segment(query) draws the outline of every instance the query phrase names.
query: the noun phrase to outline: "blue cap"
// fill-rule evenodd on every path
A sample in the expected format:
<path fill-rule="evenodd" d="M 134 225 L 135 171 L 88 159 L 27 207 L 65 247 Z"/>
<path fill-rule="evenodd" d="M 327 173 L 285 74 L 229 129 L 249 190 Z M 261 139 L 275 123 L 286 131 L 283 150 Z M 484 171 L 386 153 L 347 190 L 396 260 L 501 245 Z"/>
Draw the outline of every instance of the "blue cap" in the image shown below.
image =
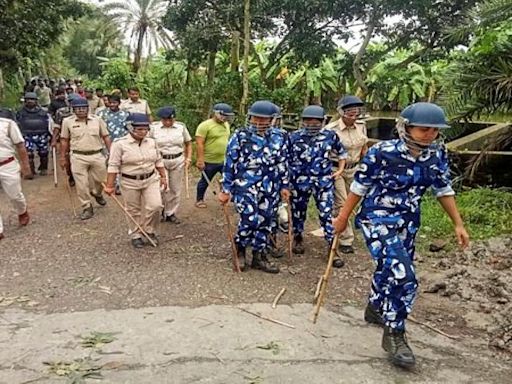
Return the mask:
<path fill-rule="evenodd" d="M 175 118 L 176 114 L 176 111 L 174 107 L 172 106 L 164 106 L 157 111 L 157 116 L 162 119 L 166 119 Z"/>
<path fill-rule="evenodd" d="M 149 126 L 150 122 L 149 118 L 146 114 L 140 113 L 130 113 L 130 114 L 127 119 L 127 122 L 131 124 L 133 126 Z"/>

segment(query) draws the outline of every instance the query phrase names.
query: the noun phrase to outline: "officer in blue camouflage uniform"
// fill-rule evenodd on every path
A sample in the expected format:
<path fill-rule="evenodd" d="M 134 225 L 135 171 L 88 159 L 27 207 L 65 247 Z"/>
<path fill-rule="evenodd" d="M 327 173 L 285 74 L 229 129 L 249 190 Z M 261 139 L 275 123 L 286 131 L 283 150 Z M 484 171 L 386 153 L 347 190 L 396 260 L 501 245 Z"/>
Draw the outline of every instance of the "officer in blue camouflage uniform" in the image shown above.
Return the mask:
<path fill-rule="evenodd" d="M 40 165 L 38 169 L 42 176 L 47 175 L 50 135 L 50 131 L 52 127 L 52 120 L 49 114 L 38 105 L 38 98 L 35 92 L 27 92 L 24 97 L 24 106 L 17 114 L 16 118 L 25 140 L 25 144 L 28 154 L 30 167 L 32 174 L 24 177 L 31 180 L 36 171 L 34 162 L 36 150 L 40 159 Z"/>
<path fill-rule="evenodd" d="M 438 138 L 439 130 L 448 128 L 443 110 L 437 105 L 430 103 L 416 103 L 404 109 L 397 125 L 399 139 L 383 141 L 373 146 L 364 157 L 350 187 L 351 191 L 343 208 L 334 223 L 336 232 L 341 232 L 346 228 L 350 213 L 362 198 L 361 210 L 356 217 L 356 227 L 361 229 L 376 267 L 373 277 L 369 299 L 364 315 L 365 321 L 385 326 L 381 344 L 394 364 L 407 368 L 414 366 L 416 359 L 405 338 L 405 321 L 412 308 L 416 295 L 418 285 L 415 274 L 414 264 L 415 238 L 420 225 L 420 201 L 429 186 L 453 222 L 459 245 L 464 248 L 469 244 L 469 238 L 457 209 L 449 175 L 449 167 L 446 150 Z"/>
<path fill-rule="evenodd" d="M 268 101 L 256 101 L 249 109 L 247 126 L 237 131 L 229 140 L 223 172 L 222 190 L 218 197 L 221 204 L 227 204 L 231 197 L 240 216 L 235 240 L 237 247 L 240 266 L 242 270 L 246 270 L 249 266 L 246 260 L 246 247 L 252 247 L 252 260 L 251 267 L 270 273 L 279 273 L 279 268 L 268 261 L 265 251 L 271 231 L 271 222 L 281 195 L 282 200 L 288 201 L 290 194 L 288 187 L 288 174 L 286 161 L 287 145 L 285 135 L 279 130 L 271 126 L 272 121 L 276 112 L 274 104 Z"/>
<path fill-rule="evenodd" d="M 334 200 L 334 178 L 339 176 L 340 172 L 333 174 L 332 169 L 332 162 L 329 157 L 330 153 L 335 153 L 339 162 L 339 170 L 343 171 L 347 154 L 335 132 L 324 129 L 326 118 L 324 109 L 319 106 L 311 105 L 304 109 L 301 116 L 301 128 L 290 135 L 288 161 L 290 172 L 290 181 L 292 188 L 292 197 L 291 201 L 292 207 L 294 240 L 293 252 L 302 255 L 305 251 L 303 237 L 304 225 L 309 199 L 313 194 L 319 214 L 320 222 L 324 232 L 324 236 L 329 245 L 333 241 L 332 212 Z M 334 267 L 339 268 L 343 266 L 342 258 L 336 257 L 333 262 Z"/>

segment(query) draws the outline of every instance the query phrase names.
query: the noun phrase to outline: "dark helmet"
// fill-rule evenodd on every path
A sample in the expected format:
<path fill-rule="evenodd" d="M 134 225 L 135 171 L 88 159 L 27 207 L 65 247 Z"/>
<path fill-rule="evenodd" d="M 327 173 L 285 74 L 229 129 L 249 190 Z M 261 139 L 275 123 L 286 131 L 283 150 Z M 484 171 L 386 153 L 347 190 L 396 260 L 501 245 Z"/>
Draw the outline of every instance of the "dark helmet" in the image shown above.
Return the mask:
<path fill-rule="evenodd" d="M 229 105 L 225 103 L 218 103 L 214 105 L 212 109 L 214 113 L 218 113 L 225 116 L 234 116 L 233 108 Z"/>
<path fill-rule="evenodd" d="M 338 108 L 344 109 L 352 107 L 363 107 L 365 104 L 359 97 L 351 95 L 346 95 L 338 101 Z"/>
<path fill-rule="evenodd" d="M 36 93 L 34 92 L 26 92 L 24 96 L 24 100 L 38 100 L 38 97 Z"/>
<path fill-rule="evenodd" d="M 74 97 L 71 102 L 71 107 L 74 108 L 80 108 L 89 107 L 89 105 L 87 99 L 80 97 Z"/>
<path fill-rule="evenodd" d="M 130 113 L 130 114 L 127 119 L 127 124 L 131 125 L 133 127 L 140 127 L 147 126 L 149 129 L 150 123 L 151 125 L 149 118 L 146 114 L 140 113 Z"/>
<path fill-rule="evenodd" d="M 160 108 L 157 112 L 157 116 L 162 119 L 168 119 L 175 118 L 176 116 L 176 109 L 172 106 L 167 106 Z"/>
<path fill-rule="evenodd" d="M 276 114 L 276 107 L 272 102 L 265 100 L 261 100 L 253 103 L 250 107 L 248 112 L 248 116 L 266 117 L 271 118 L 275 116 Z"/>
<path fill-rule="evenodd" d="M 67 95 L 67 99 L 70 103 L 74 100 L 78 98 L 81 98 L 79 94 L 75 93 L 71 93 Z"/>
<path fill-rule="evenodd" d="M 428 127 L 441 129 L 445 129 L 450 127 L 446 122 L 446 117 L 443 109 L 434 103 L 422 102 L 418 102 L 407 107 L 403 110 L 400 116 L 404 121 L 405 125 L 410 126 Z"/>
<path fill-rule="evenodd" d="M 275 112 L 274 117 L 278 119 L 283 117 L 282 116 L 281 108 L 275 104 L 274 103 Z"/>
<path fill-rule="evenodd" d="M 325 117 L 325 112 L 324 108 L 316 105 L 312 105 L 305 107 L 301 115 L 301 119 L 311 118 L 315 119 L 324 120 L 326 116 Z"/>

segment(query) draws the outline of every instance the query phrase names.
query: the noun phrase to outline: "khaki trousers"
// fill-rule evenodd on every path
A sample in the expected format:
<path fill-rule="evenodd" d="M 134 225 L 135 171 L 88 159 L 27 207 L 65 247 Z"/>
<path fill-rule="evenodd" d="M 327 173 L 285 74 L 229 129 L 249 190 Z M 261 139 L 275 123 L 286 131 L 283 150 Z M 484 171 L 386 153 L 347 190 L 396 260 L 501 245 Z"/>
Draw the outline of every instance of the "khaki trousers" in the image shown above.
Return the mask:
<path fill-rule="evenodd" d="M 354 178 L 356 168 L 352 168 L 343 172 L 343 174 L 335 180 L 334 202 L 333 213 L 334 217 L 338 215 L 341 209 L 344 205 L 346 201 L 348 194 L 350 191 L 350 186 Z M 339 244 L 348 246 L 353 244 L 354 240 L 354 232 L 352 227 L 351 220 L 349 220 L 346 230 L 340 234 L 339 239 Z"/>
<path fill-rule="evenodd" d="M 146 233 L 151 234 L 156 234 L 160 220 L 160 216 L 163 206 L 161 197 L 159 177 L 155 170 L 155 175 L 145 180 L 132 180 L 121 176 L 121 188 L 125 203 L 126 210 L 139 224 Z M 132 239 L 141 238 L 142 236 L 140 230 L 129 220 L 129 232 Z"/>
<path fill-rule="evenodd" d="M 164 205 L 164 212 L 165 216 L 169 216 L 174 215 L 177 211 L 179 206 L 182 188 L 184 169 L 184 157 L 183 155 L 175 159 L 164 160 L 164 166 L 167 172 L 168 184 L 168 189 L 162 192 L 162 198 Z"/>
<path fill-rule="evenodd" d="M 98 195 L 102 193 L 103 188 L 101 184 L 106 181 L 106 174 L 105 157 L 100 153 L 92 155 L 81 155 L 72 153 L 70 158 L 71 160 L 71 169 L 75 180 L 78 197 L 82 208 L 86 208 L 92 205 L 91 198 L 91 193 Z"/>
<path fill-rule="evenodd" d="M 18 161 L 15 160 L 7 164 L 0 166 L 0 183 L 2 188 L 11 202 L 12 205 L 18 216 L 26 212 L 27 208 L 27 204 L 21 188 L 21 180 L 20 167 Z M 3 233 L 3 222 L 0 215 L 0 233 Z"/>

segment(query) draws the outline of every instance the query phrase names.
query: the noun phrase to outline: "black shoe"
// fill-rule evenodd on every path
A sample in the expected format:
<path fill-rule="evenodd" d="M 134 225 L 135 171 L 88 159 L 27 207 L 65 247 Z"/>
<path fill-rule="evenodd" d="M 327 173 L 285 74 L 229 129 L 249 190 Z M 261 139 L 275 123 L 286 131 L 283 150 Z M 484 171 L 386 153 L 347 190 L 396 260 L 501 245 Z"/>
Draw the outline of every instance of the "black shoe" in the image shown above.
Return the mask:
<path fill-rule="evenodd" d="M 75 181 L 73 177 L 74 176 L 69 176 L 68 181 L 70 187 L 74 187 L 75 185 Z"/>
<path fill-rule="evenodd" d="M 332 266 L 335 268 L 342 268 L 345 264 L 344 260 L 338 257 L 337 257 L 333 259 Z"/>
<path fill-rule="evenodd" d="M 305 249 L 303 240 L 303 236 L 300 234 L 294 236 L 293 244 L 292 248 L 292 252 L 296 254 L 303 254 L 305 253 Z"/>
<path fill-rule="evenodd" d="M 243 272 L 248 270 L 250 266 L 246 259 L 246 249 L 243 247 L 239 245 L 237 245 L 237 252 L 238 262 L 240 270 L 241 271 Z"/>
<path fill-rule="evenodd" d="M 157 236 L 153 233 L 148 233 L 148 236 L 155 244 L 157 247 L 159 244 L 159 242 Z M 152 246 L 152 245 L 149 241 L 148 244 Z"/>
<path fill-rule="evenodd" d="M 115 191 L 115 195 L 119 195 L 118 196 L 122 194 L 121 191 L 120 187 L 117 185 L 116 184 Z"/>
<path fill-rule="evenodd" d="M 251 265 L 252 268 L 261 270 L 265 272 L 275 274 L 280 272 L 279 268 L 273 264 L 269 262 L 265 255 L 258 251 L 253 251 L 253 257 Z"/>
<path fill-rule="evenodd" d="M 142 238 L 134 238 L 136 239 L 132 239 L 131 242 L 132 246 L 137 249 L 143 248 L 145 244 Z"/>
<path fill-rule="evenodd" d="M 175 224 L 181 224 L 181 220 L 175 215 L 173 214 L 169 216 L 165 216 L 165 222 L 169 222 Z"/>
<path fill-rule="evenodd" d="M 389 358 L 393 364 L 403 368 L 407 368 L 408 369 L 414 367 L 415 363 L 415 357 L 407 342 L 405 331 L 396 330 L 385 326 L 382 341 L 382 346 L 384 350 L 388 352 Z"/>
<path fill-rule="evenodd" d="M 382 317 L 378 311 L 374 308 L 372 304 L 368 303 L 365 310 L 364 315 L 364 319 L 367 323 L 379 325 L 379 326 L 383 326 L 384 325 L 384 321 Z"/>
<path fill-rule="evenodd" d="M 95 199 L 97 203 L 101 206 L 105 206 L 107 203 L 106 201 L 101 194 L 97 195 L 96 195 L 92 193 L 91 194 Z"/>
<path fill-rule="evenodd" d="M 87 220 L 93 217 L 94 215 L 93 207 L 92 206 L 88 206 L 90 207 L 85 208 L 81 214 L 80 215 L 80 219 L 83 220 Z"/>
<path fill-rule="evenodd" d="M 338 248 L 341 253 L 346 254 L 352 254 L 354 253 L 354 249 L 352 245 L 339 245 L 339 247 Z"/>

